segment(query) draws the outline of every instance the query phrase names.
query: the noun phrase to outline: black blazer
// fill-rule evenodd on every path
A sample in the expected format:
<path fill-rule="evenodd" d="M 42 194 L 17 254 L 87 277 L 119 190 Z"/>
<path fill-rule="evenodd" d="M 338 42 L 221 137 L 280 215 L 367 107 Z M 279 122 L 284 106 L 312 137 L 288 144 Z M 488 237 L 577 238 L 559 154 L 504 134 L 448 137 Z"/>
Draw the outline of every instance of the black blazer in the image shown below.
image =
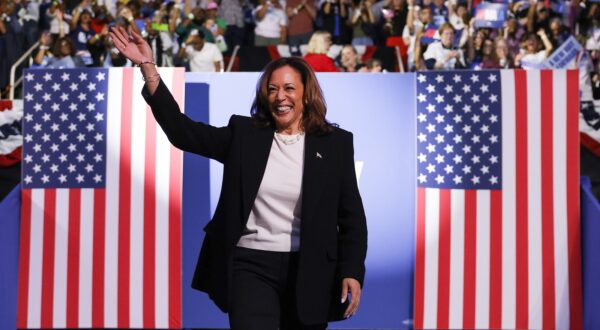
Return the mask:
<path fill-rule="evenodd" d="M 353 155 L 353 138 L 350 132 L 337 128 L 331 133 L 323 135 L 307 134 L 305 138 L 305 153 L 302 186 L 302 214 L 299 259 L 296 294 L 299 317 L 306 324 L 324 323 L 328 320 L 340 319 L 345 306 L 340 306 L 341 279 L 348 277 L 356 279 L 363 285 L 367 244 L 366 218 L 357 185 Z M 217 128 L 200 122 L 195 122 L 180 112 L 177 104 L 162 81 L 155 93 L 150 97 L 144 88 L 143 94 L 157 121 L 173 145 L 183 150 L 217 160 L 224 165 L 223 179 L 220 196 L 214 216 L 204 229 L 206 233 L 191 286 L 208 294 L 222 311 L 228 311 L 232 253 L 244 229 L 264 174 L 274 136 L 274 128 L 257 128 L 250 118 L 234 115 L 226 127 Z"/>

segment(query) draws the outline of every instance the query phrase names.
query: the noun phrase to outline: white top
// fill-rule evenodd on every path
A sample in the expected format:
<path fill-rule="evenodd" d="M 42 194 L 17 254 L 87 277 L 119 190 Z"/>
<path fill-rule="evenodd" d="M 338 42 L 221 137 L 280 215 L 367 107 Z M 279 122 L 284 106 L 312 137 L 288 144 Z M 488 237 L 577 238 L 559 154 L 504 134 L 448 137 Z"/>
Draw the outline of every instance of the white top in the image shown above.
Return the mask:
<path fill-rule="evenodd" d="M 298 251 L 300 246 L 301 201 L 304 153 L 304 134 L 295 136 L 284 135 L 285 138 L 299 138 L 292 144 L 285 144 L 276 137 L 272 144 L 264 175 L 261 183 L 245 229 L 236 246 L 260 250 L 283 252 Z"/>
<path fill-rule="evenodd" d="M 255 34 L 262 37 L 269 38 L 279 38 L 281 35 L 281 26 L 287 26 L 287 17 L 283 9 L 276 8 L 274 7 L 270 7 L 265 14 L 261 20 L 256 19 Z M 262 8 L 262 4 L 254 10 L 253 14 L 256 18 L 256 13 Z"/>
<path fill-rule="evenodd" d="M 544 67 L 543 65 L 546 59 L 546 50 L 542 50 L 534 54 L 528 54 L 524 55 L 521 59 L 521 68 L 524 69 L 543 69 Z"/>
<path fill-rule="evenodd" d="M 446 69 L 449 70 L 454 69 L 457 61 L 456 57 L 446 61 L 447 54 L 454 50 L 453 49 L 445 48 L 441 42 L 434 42 L 429 45 L 423 56 L 424 60 L 434 59 L 438 62 L 443 63 L 442 69 Z M 454 49 L 459 52 L 460 63 L 464 66 L 464 62 L 462 54 L 462 50 L 458 49 Z"/>
<path fill-rule="evenodd" d="M 186 46 L 186 53 L 189 60 L 190 67 L 190 71 L 195 72 L 215 72 L 215 62 L 222 62 L 223 58 L 222 54 L 216 45 L 208 42 L 204 42 L 203 48 L 199 51 L 195 50 L 193 46 L 191 45 Z M 221 64 L 221 69 L 223 66 Z"/>

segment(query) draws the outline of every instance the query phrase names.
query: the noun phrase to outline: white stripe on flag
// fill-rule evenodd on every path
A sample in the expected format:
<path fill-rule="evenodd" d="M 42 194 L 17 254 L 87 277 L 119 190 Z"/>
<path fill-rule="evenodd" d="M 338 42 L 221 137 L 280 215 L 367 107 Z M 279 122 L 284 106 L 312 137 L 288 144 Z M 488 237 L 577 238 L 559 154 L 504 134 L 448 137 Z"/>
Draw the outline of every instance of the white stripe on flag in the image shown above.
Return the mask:
<path fill-rule="evenodd" d="M 529 298 L 529 328 L 534 329 L 541 329 L 542 325 L 542 308 L 543 304 L 542 293 L 542 249 L 541 200 L 541 99 L 540 72 L 536 70 L 528 70 L 527 75 L 527 151 L 528 203 L 528 268 L 529 282 L 528 280 Z"/>
<path fill-rule="evenodd" d="M 564 160 L 567 158 L 566 149 L 566 128 L 567 98 L 566 71 L 562 70 L 553 70 L 553 101 L 555 109 L 553 119 L 553 153 L 554 207 L 554 240 L 555 274 L 556 314 L 556 329 L 565 329 L 569 328 L 570 313 L 569 304 L 568 257 L 568 250 L 567 205 L 566 164 Z"/>
<path fill-rule="evenodd" d="M 108 111 L 107 116 L 107 142 L 106 165 L 107 169 L 106 184 L 106 191 L 112 192 L 106 195 L 106 221 L 105 242 L 104 305 L 104 327 L 109 328 L 116 328 L 118 325 L 118 271 L 119 211 L 119 174 L 120 142 L 121 136 L 120 132 L 121 120 L 122 97 L 121 93 L 108 93 L 107 107 Z M 112 68 L 109 74 L 109 88 L 116 90 L 122 90 L 123 82 L 123 68 Z"/>
<path fill-rule="evenodd" d="M 450 273 L 449 327 L 458 329 L 463 327 L 464 273 L 464 248 L 465 226 L 465 204 L 464 191 L 455 189 L 451 189 L 451 232 Z"/>
<path fill-rule="evenodd" d="M 130 261 L 130 321 L 129 326 L 135 328 L 144 328 L 143 317 L 143 298 L 144 270 L 143 266 L 144 256 L 143 252 L 144 244 L 144 189 L 146 138 L 146 118 L 145 103 L 138 91 L 140 91 L 143 83 L 136 70 L 134 74 L 133 83 L 133 89 L 134 93 L 132 98 L 131 129 L 131 194 Z"/>
<path fill-rule="evenodd" d="M 94 244 L 93 235 L 94 213 L 93 215 L 94 205 L 94 189 L 86 188 L 81 190 L 80 232 L 79 277 L 79 294 L 78 298 L 79 304 L 79 314 L 78 323 L 80 328 L 88 328 L 92 327 L 92 285 L 93 263 L 93 248 Z"/>
<path fill-rule="evenodd" d="M 41 325 L 41 302 L 42 280 L 43 233 L 44 231 L 43 211 L 44 207 L 44 191 L 41 189 L 31 189 L 31 229 L 30 246 L 29 277 L 28 301 L 27 310 L 27 324 L 29 328 L 39 328 Z"/>
<path fill-rule="evenodd" d="M 477 201 L 476 206 L 476 278 L 475 289 L 475 327 L 481 329 L 489 327 L 489 313 L 490 291 L 490 194 L 489 190 L 476 190 L 476 197 Z"/>
<path fill-rule="evenodd" d="M 516 191 L 515 172 L 516 159 L 514 149 L 516 142 L 515 125 L 503 124 L 502 129 L 502 221 L 502 328 L 507 329 L 514 328 L 516 323 L 516 208 L 514 196 Z M 513 70 L 501 70 L 502 94 L 502 118 L 503 123 L 515 123 L 515 80 Z"/>
<path fill-rule="evenodd" d="M 169 328 L 169 186 L 171 178 L 169 177 L 171 160 L 170 153 L 171 145 L 159 125 L 156 125 L 156 166 L 155 170 L 156 184 L 156 244 L 155 249 L 156 257 L 155 270 L 156 274 L 155 281 L 155 316 L 156 327 L 161 328 Z M 173 75 L 174 71 L 169 69 L 159 71 L 164 82 L 170 90 L 173 90 Z"/>
<path fill-rule="evenodd" d="M 437 328 L 437 316 L 438 304 L 437 300 L 438 294 L 438 275 L 439 229 L 439 216 L 440 208 L 439 203 L 440 198 L 438 189 L 427 189 L 426 192 L 425 229 L 425 269 L 424 304 L 427 308 L 424 309 L 424 315 L 423 328 Z"/>
<path fill-rule="evenodd" d="M 56 210 L 55 214 L 56 218 L 55 234 L 54 269 L 53 310 L 53 317 L 52 326 L 59 328 L 66 328 L 67 277 L 67 273 L 69 242 L 69 189 L 56 189 Z"/>

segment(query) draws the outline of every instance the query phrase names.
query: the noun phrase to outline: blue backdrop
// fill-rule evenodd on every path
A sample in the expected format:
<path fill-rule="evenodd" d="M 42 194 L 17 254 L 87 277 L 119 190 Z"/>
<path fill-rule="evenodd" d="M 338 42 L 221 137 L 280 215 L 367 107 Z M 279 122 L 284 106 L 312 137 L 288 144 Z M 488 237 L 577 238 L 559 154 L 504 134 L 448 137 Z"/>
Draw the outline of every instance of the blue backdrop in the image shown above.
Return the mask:
<path fill-rule="evenodd" d="M 412 313 L 412 278 L 414 243 L 415 182 L 414 178 L 415 164 L 414 123 L 415 95 L 413 74 L 358 75 L 318 74 L 319 79 L 327 101 L 329 120 L 354 133 L 355 157 L 359 174 L 359 186 L 366 211 L 369 234 L 369 241 L 364 292 L 359 313 L 350 320 L 329 325 L 334 328 L 408 328 Z M 208 120 L 212 125 L 225 126 L 232 114 L 249 115 L 258 73 L 214 74 L 187 73 L 186 78 L 186 113 L 196 120 Z M 184 280 L 185 285 L 191 282 L 196 259 L 203 236 L 202 228 L 209 219 L 216 206 L 221 181 L 222 167 L 218 162 L 211 161 L 208 169 L 205 159 L 187 154 L 184 161 Z M 227 327 L 227 318 L 213 305 L 205 294 L 193 290 L 186 285 L 183 294 L 183 318 L 185 327 Z M 210 198 L 205 194 L 210 181 Z M 206 208 L 210 200 L 210 211 Z"/>

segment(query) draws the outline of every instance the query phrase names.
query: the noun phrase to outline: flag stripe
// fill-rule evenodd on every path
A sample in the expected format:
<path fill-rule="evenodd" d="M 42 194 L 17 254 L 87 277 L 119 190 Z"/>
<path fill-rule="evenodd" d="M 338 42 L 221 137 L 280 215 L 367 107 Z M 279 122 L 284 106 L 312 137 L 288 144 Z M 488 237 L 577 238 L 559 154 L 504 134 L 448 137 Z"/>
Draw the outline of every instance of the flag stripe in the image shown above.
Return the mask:
<path fill-rule="evenodd" d="M 477 276 L 476 274 L 477 242 L 476 234 L 477 230 L 476 212 L 477 196 L 475 190 L 464 190 L 465 197 L 464 198 L 465 202 L 464 207 L 465 211 L 464 240 L 465 244 L 464 251 L 464 299 L 463 324 L 465 328 L 475 328 L 475 315 L 476 293 L 475 288 Z"/>
<path fill-rule="evenodd" d="M 414 327 L 419 329 L 423 328 L 424 308 L 424 294 L 425 258 L 426 249 L 425 242 L 425 221 L 426 199 L 425 188 L 417 188 L 417 194 L 416 198 L 417 202 L 416 215 L 416 244 L 415 267 L 415 277 L 414 304 Z"/>
<path fill-rule="evenodd" d="M 133 81 L 133 86 L 134 94 L 131 94 L 132 103 L 130 127 L 131 133 L 131 145 L 136 147 L 131 149 L 131 163 L 130 174 L 131 178 L 130 182 L 131 186 L 130 197 L 130 218 L 129 239 L 128 248 L 130 252 L 129 273 L 129 293 L 130 297 L 129 308 L 129 327 L 144 328 L 144 283 L 147 279 L 147 275 L 144 271 L 144 219 L 147 212 L 144 208 L 144 179 L 147 171 L 145 167 L 145 155 L 147 151 L 145 143 L 146 133 L 146 112 L 143 107 L 138 106 L 144 104 L 141 96 L 138 91 L 142 89 L 143 82 L 138 72 L 134 72 Z"/>
<path fill-rule="evenodd" d="M 54 266 L 55 249 L 56 211 L 56 189 L 46 189 L 44 194 L 43 209 L 43 216 L 42 220 L 44 223 L 42 261 L 42 276 L 41 299 L 41 314 L 40 325 L 43 329 L 52 327 L 53 321 Z"/>
<path fill-rule="evenodd" d="M 503 231 L 502 210 L 502 191 L 498 190 L 491 190 L 490 193 L 490 286 L 489 317 L 489 328 L 498 329 L 502 328 L 502 294 L 503 290 L 502 279 L 502 248 Z"/>
<path fill-rule="evenodd" d="M 545 329 L 554 329 L 556 325 L 555 320 L 555 293 L 554 254 L 548 251 L 554 251 L 554 226 L 553 211 L 554 191 L 553 166 L 554 150 L 552 136 L 554 132 L 553 127 L 553 99 L 548 97 L 540 93 L 541 109 L 545 109 L 541 114 L 541 125 L 542 129 L 540 138 L 541 142 L 541 186 L 542 200 L 541 204 L 542 218 L 542 250 L 547 252 L 542 254 L 542 268 L 543 276 L 542 280 L 543 294 L 542 305 L 543 303 L 543 318 L 542 327 Z M 552 72 L 547 70 L 540 71 L 541 77 L 541 91 L 553 91 L 553 81 Z"/>
<path fill-rule="evenodd" d="M 475 297 L 475 327 L 479 329 L 485 328 L 489 326 L 489 297 L 490 285 L 489 281 L 490 263 L 490 201 L 489 190 L 476 190 L 476 216 L 477 220 L 476 231 L 476 262 Z"/>
<path fill-rule="evenodd" d="M 81 214 L 81 189 L 74 188 L 68 190 L 68 203 L 64 203 L 68 208 L 68 241 L 68 259 L 66 279 L 67 283 L 66 311 L 67 317 L 66 323 L 68 328 L 76 328 L 79 324 L 79 278 L 80 238 L 80 225 L 79 221 Z"/>
<path fill-rule="evenodd" d="M 109 93 L 108 104 L 108 109 L 119 109 L 120 111 L 108 115 L 107 119 L 106 188 L 105 194 L 106 206 L 105 231 L 104 288 L 103 297 L 103 326 L 109 328 L 117 328 L 119 324 L 119 310 L 123 309 L 119 306 L 119 286 L 120 272 L 119 247 L 122 243 L 120 241 L 120 215 L 121 209 L 120 200 L 121 196 L 127 196 L 120 187 L 121 177 L 120 161 L 122 133 L 121 128 L 126 128 L 129 137 L 129 125 L 122 124 L 122 115 L 126 109 L 121 109 L 126 94 L 118 91 L 122 91 L 125 77 L 125 69 L 115 69 L 109 70 L 109 86 L 117 92 Z M 131 77 L 126 81 L 131 83 Z M 128 179 L 123 182 L 129 183 Z"/>
<path fill-rule="evenodd" d="M 68 300 L 68 283 L 67 278 L 68 274 L 69 236 L 69 189 L 57 188 L 54 207 L 56 212 L 54 215 L 55 223 L 54 250 L 54 280 L 53 295 L 52 324 L 57 327 L 66 327 L 68 307 L 67 308 Z"/>
<path fill-rule="evenodd" d="M 517 302 L 517 258 L 517 243 L 516 229 L 517 205 L 516 194 L 517 189 L 516 178 L 516 167 L 517 160 L 514 147 L 517 145 L 516 126 L 509 123 L 516 123 L 516 100 L 515 71 L 509 70 L 502 70 L 502 113 L 503 123 L 508 123 L 502 125 L 502 176 L 503 196 L 507 197 L 502 199 L 502 329 L 516 328 Z"/>
<path fill-rule="evenodd" d="M 128 69 L 123 69 L 123 79 L 121 107 L 121 130 L 119 176 L 119 199 L 118 210 L 119 214 L 118 231 L 118 285 L 117 289 L 118 297 L 118 327 L 130 327 L 130 264 L 131 260 L 130 255 L 131 190 L 131 143 L 132 103 L 131 96 L 133 92 L 131 85 L 133 75 L 133 71 Z"/>
<path fill-rule="evenodd" d="M 527 170 L 528 166 L 527 151 L 528 142 L 527 139 L 527 95 L 526 72 L 521 70 L 514 71 L 515 81 L 514 87 L 515 91 L 515 137 L 516 141 L 515 150 L 515 174 L 516 190 L 514 195 L 516 207 L 516 216 L 513 220 L 519 219 L 516 224 L 516 328 L 529 329 L 528 308 L 529 304 L 528 293 L 528 281 L 529 277 L 528 270 L 528 228 L 527 224 L 528 220 L 528 189 Z"/>
<path fill-rule="evenodd" d="M 579 159 L 578 122 L 579 102 L 578 95 L 579 97 L 578 70 L 568 70 L 567 75 L 567 120 L 567 159 L 572 161 L 567 162 L 567 202 L 569 243 L 569 285 L 570 329 L 582 329 L 583 325 L 582 300 L 582 285 L 580 244 L 579 199 L 579 172 L 577 159 Z"/>
<path fill-rule="evenodd" d="M 463 310 L 464 280 L 465 238 L 465 195 L 463 191 L 456 189 L 451 189 L 451 196 L 451 228 L 450 278 L 449 328 L 463 328 Z"/>
<path fill-rule="evenodd" d="M 104 311 L 105 269 L 104 265 L 105 261 L 105 236 L 106 198 L 106 193 L 105 189 L 93 189 L 94 204 L 93 225 L 93 245 L 92 297 L 92 314 L 91 327 L 96 328 L 104 328 Z"/>
<path fill-rule="evenodd" d="M 27 318 L 28 304 L 28 299 L 30 284 L 30 257 L 31 235 L 32 226 L 31 222 L 32 212 L 32 198 L 30 189 L 23 189 L 22 191 L 20 235 L 19 254 L 19 270 L 18 293 L 16 327 L 22 329 L 28 326 Z"/>
<path fill-rule="evenodd" d="M 79 284 L 79 288 L 78 303 L 79 307 L 78 322 L 78 327 L 85 328 L 92 328 L 92 322 L 93 273 L 94 253 L 94 211 L 95 207 L 94 202 L 94 189 L 90 188 L 81 188 L 81 206 L 79 214 L 81 220 L 80 224 L 79 247 L 79 269 L 75 271 L 78 272 Z"/>
<path fill-rule="evenodd" d="M 144 324 L 144 328 L 152 328 L 155 324 L 155 284 L 156 270 L 155 266 L 156 248 L 156 225 L 160 220 L 156 220 L 156 180 L 155 182 L 156 174 L 156 122 L 152 116 L 146 116 L 146 123 L 145 138 L 146 142 L 144 188 L 143 197 L 144 195 L 144 243 L 143 258 L 144 262 L 143 269 L 144 278 L 143 285 L 143 302 Z"/>
<path fill-rule="evenodd" d="M 439 189 L 439 228 L 438 276 L 438 303 L 437 328 L 448 328 L 449 301 L 450 267 L 450 254 L 451 246 L 450 242 L 451 232 L 451 194 L 449 190 L 445 189 Z"/>
<path fill-rule="evenodd" d="M 182 238 L 182 209 L 183 155 L 181 151 L 173 146 L 170 146 L 170 158 L 169 175 L 170 179 L 169 190 L 169 269 L 168 277 L 169 289 L 168 327 L 173 328 L 178 328 L 182 327 Z M 173 76 L 172 82 L 174 99 L 178 102 L 180 109 L 183 109 L 184 101 L 184 88 L 180 82 L 184 81 L 184 70 L 171 71 L 170 72 Z M 166 138 L 163 134 L 163 142 Z"/>
<path fill-rule="evenodd" d="M 438 304 L 437 298 L 438 292 L 438 273 L 439 231 L 440 197 L 438 189 L 426 189 L 426 201 L 427 199 L 425 214 L 425 230 L 426 248 L 427 252 L 425 255 L 425 280 L 424 303 L 428 307 L 424 312 L 424 328 L 436 328 Z"/>
<path fill-rule="evenodd" d="M 541 145 L 540 141 L 541 131 L 541 104 L 539 95 L 541 95 L 541 86 L 540 71 L 534 71 L 530 70 L 525 72 L 527 73 L 527 87 L 528 95 L 532 96 L 527 98 L 527 127 L 526 131 L 527 137 L 527 167 L 528 193 L 527 197 L 528 209 L 527 234 L 528 268 L 529 282 L 528 280 L 529 323 L 528 327 L 532 329 L 538 329 L 542 328 L 542 267 L 541 212 L 540 208 L 541 202 L 541 179 L 540 175 L 541 169 Z"/>
<path fill-rule="evenodd" d="M 556 329 L 569 329 L 569 303 L 568 276 L 568 267 L 564 267 L 569 264 L 568 237 L 567 223 L 568 219 L 567 214 L 567 173 L 566 169 L 567 149 L 566 137 L 567 123 L 567 96 L 566 71 L 560 70 L 553 73 L 553 81 L 554 90 L 553 97 L 556 110 L 553 115 L 553 122 L 554 132 L 553 137 L 554 159 L 553 174 L 555 191 L 553 204 L 554 206 L 554 226 L 555 244 L 554 248 L 555 262 L 555 282 L 556 305 L 555 309 L 556 317 Z"/>

